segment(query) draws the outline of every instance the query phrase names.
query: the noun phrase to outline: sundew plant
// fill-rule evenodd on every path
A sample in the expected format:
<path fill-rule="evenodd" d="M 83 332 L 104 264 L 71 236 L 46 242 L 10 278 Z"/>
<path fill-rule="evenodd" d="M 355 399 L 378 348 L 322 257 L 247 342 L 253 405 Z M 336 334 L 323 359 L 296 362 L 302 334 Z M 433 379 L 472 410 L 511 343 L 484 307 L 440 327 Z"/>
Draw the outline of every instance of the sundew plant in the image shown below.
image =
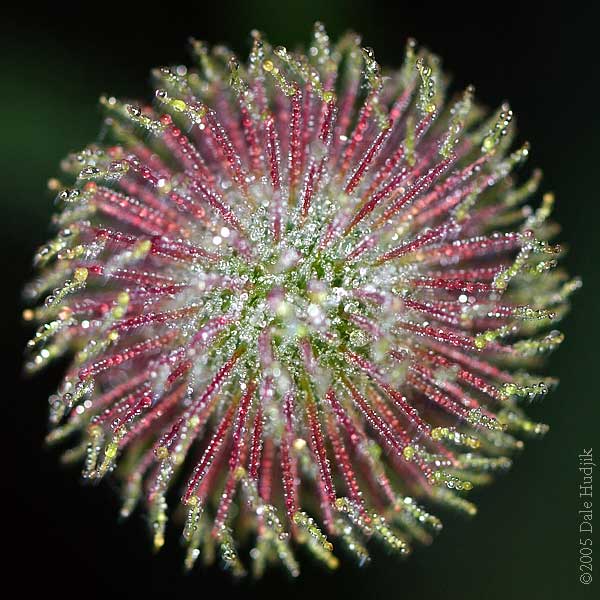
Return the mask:
<path fill-rule="evenodd" d="M 65 462 L 82 461 L 84 479 L 97 480 L 113 473 L 122 488 L 124 517 L 139 507 L 148 521 L 155 548 L 161 548 L 170 514 L 181 523 L 187 565 L 219 558 L 234 575 L 261 574 L 270 563 L 281 562 L 294 577 L 301 572 L 294 548 L 301 544 L 329 568 L 336 568 L 341 553 L 361 565 L 369 560 L 369 547 L 377 541 L 406 556 L 414 543 L 428 543 L 443 525 L 433 513 L 437 504 L 474 515 L 468 492 L 509 467 L 524 438 L 543 434 L 548 427 L 528 420 L 522 405 L 545 395 L 556 382 L 539 374 L 543 357 L 564 339 L 553 326 L 567 312 L 569 295 L 581 284 L 556 265 L 563 251 L 552 240 L 559 228 L 549 219 L 554 196 L 537 194 L 540 172 L 514 174 L 529 155 L 529 146 L 513 147 L 513 113 L 507 104 L 490 113 L 476 103 L 472 86 L 450 98 L 439 58 L 409 40 L 401 68 L 385 72 L 355 33 L 332 43 L 319 23 L 305 54 L 273 46 L 255 31 L 248 60 L 242 63 L 228 48 L 191 42 L 196 67 L 174 66 L 154 70 L 154 100 L 140 103 L 103 96 L 104 126 L 101 141 L 69 156 L 62 162 L 63 177 L 49 182 L 57 194 L 56 235 L 34 258 L 39 274 L 25 290 L 28 300 L 42 299 L 23 315 L 40 326 L 28 345 L 27 370 L 34 372 L 63 355 L 71 361 L 55 394 L 50 396 L 50 443 L 65 444 Z"/>

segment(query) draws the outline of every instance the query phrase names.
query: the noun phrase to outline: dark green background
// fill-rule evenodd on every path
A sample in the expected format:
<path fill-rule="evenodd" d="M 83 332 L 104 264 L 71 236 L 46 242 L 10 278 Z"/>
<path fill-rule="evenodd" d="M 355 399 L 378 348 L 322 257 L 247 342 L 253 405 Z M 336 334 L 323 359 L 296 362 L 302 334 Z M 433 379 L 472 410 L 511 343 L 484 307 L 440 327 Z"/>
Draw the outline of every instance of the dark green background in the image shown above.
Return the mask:
<path fill-rule="evenodd" d="M 434 4 L 401 2 L 391 7 L 369 1 L 263 2 L 168 3 L 155 10 L 141 4 L 100 2 L 81 8 L 28 9 L 18 14 L 3 14 L 0 26 L 0 240 L 3 365 L 9 370 L 2 396 L 3 499 L 9 503 L 2 516 L 2 547 L 9 555 L 8 574 L 26 595 L 33 591 L 59 597 L 136 597 L 195 598 L 214 593 L 244 596 L 302 598 L 315 594 L 336 598 L 486 598 L 591 598 L 600 581 L 600 563 L 596 560 L 598 581 L 586 588 L 578 583 L 578 451 L 597 442 L 600 318 L 598 314 L 599 128 L 594 15 L 563 8 L 511 11 L 502 3 L 477 12 L 456 2 L 446 14 Z M 29 275 L 32 250 L 47 237 L 53 198 L 45 191 L 46 180 L 57 173 L 59 159 L 96 139 L 100 121 L 97 99 L 102 92 L 131 97 L 149 94 L 148 73 L 152 66 L 188 61 L 185 45 L 188 36 L 229 44 L 245 52 L 251 27 L 265 30 L 273 42 L 292 46 L 307 39 L 313 20 L 324 20 L 332 37 L 350 28 L 362 32 L 382 63 L 399 65 L 406 37 L 413 36 L 441 55 L 457 86 L 473 82 L 482 101 L 492 106 L 509 98 L 517 116 L 521 139 L 533 142 L 531 162 L 545 170 L 544 188 L 557 192 L 557 217 L 564 227 L 561 237 L 569 246 L 568 268 L 584 278 L 584 288 L 575 298 L 573 311 L 563 324 L 567 339 L 548 369 L 562 380 L 557 392 L 530 412 L 552 426 L 544 441 L 529 443 L 512 472 L 475 496 L 481 511 L 474 520 L 447 517 L 443 533 L 431 548 L 419 549 L 409 561 L 401 562 L 379 550 L 372 565 L 359 571 L 349 562 L 332 575 L 305 560 L 303 578 L 293 583 L 276 570 L 261 581 L 230 584 L 229 576 L 212 569 L 183 577 L 175 533 L 161 554 L 152 558 L 144 524 L 139 517 L 126 524 L 117 524 L 117 501 L 108 484 L 94 490 L 79 484 L 77 470 L 60 468 L 55 453 L 43 449 L 47 397 L 59 378 L 56 371 L 29 382 L 18 378 L 27 332 L 20 323 L 20 289 Z M 600 561 L 600 536 L 595 553 Z M 600 508 L 600 478 L 596 493 Z"/>

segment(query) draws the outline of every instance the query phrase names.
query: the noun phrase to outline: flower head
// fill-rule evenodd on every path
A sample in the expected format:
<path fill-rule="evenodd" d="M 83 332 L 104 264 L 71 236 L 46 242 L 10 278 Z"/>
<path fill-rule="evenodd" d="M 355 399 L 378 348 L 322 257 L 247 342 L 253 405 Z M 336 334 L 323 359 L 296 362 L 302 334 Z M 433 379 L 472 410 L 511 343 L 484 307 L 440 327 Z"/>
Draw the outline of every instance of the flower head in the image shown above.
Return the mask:
<path fill-rule="evenodd" d="M 475 506 L 465 498 L 470 489 L 510 466 L 510 454 L 522 447 L 521 437 L 542 434 L 547 426 L 529 421 L 520 405 L 546 394 L 555 381 L 530 373 L 563 338 L 551 325 L 565 313 L 569 295 L 580 284 L 555 267 L 562 249 L 550 241 L 557 229 L 548 219 L 554 199 L 546 193 L 537 209 L 524 204 L 537 192 L 540 174 L 517 184 L 512 172 L 528 157 L 528 145 L 512 150 L 513 113 L 507 105 L 488 115 L 474 101 L 471 86 L 449 102 L 438 58 L 409 41 L 402 69 L 385 73 L 353 33 L 333 45 L 319 23 L 306 55 L 271 47 L 257 32 L 245 65 L 226 48 L 191 44 L 199 68 L 171 67 L 153 71 L 157 88 L 152 105 L 102 98 L 106 116 L 102 142 L 68 157 L 61 166 L 71 183 L 52 182 L 62 209 L 53 219 L 59 234 L 35 255 L 40 274 L 26 293 L 46 300 L 25 316 L 39 322 L 27 367 L 33 372 L 64 353 L 73 357 L 57 393 L 50 397 L 51 442 L 70 441 L 67 460 L 83 459 L 85 479 L 99 479 L 116 469 L 124 494 L 123 516 L 143 504 L 157 548 L 162 545 L 172 490 L 177 490 L 186 515 L 182 533 L 189 547 L 186 565 L 217 552 L 236 575 L 246 572 L 238 542 L 251 540 L 250 564 L 258 575 L 270 561 L 281 561 L 294 576 L 299 572 L 293 545 L 304 544 L 325 564 L 335 568 L 337 547 L 347 548 L 362 563 L 369 559 L 366 543 L 372 537 L 405 555 L 413 542 L 428 542 L 441 525 L 430 509 L 440 503 L 473 515 Z"/>

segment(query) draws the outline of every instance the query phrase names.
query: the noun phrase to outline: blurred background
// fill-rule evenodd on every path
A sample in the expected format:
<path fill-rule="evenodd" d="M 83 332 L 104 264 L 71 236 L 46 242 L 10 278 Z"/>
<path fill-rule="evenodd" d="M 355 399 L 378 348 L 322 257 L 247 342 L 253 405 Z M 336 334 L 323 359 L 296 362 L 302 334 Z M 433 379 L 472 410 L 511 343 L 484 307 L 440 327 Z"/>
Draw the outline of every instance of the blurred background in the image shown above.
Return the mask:
<path fill-rule="evenodd" d="M 600 126 L 596 105 L 598 95 L 596 35 L 593 15 L 566 9 L 510 9 L 503 4 L 487 7 L 481 15 L 455 2 L 447 13 L 418 2 L 387 5 L 368 0 L 222 1 L 162 3 L 159 9 L 139 3 L 80 3 L 72 8 L 53 1 L 51 9 L 3 9 L 0 33 L 0 239 L 3 365 L 8 373 L 2 396 L 3 485 L 2 539 L 10 560 L 6 570 L 22 593 L 39 592 L 58 597 L 148 597 L 189 598 L 214 593 L 227 596 L 305 598 L 309 593 L 332 598 L 522 599 L 529 598 L 591 598 L 600 581 L 587 587 L 578 583 L 578 452 L 597 441 L 599 409 L 595 369 L 599 369 L 598 254 L 598 145 Z M 44 449 L 48 397 L 59 379 L 56 370 L 29 381 L 20 376 L 23 348 L 30 332 L 21 322 L 21 288 L 30 275 L 33 250 L 48 237 L 53 198 L 46 190 L 46 180 L 57 174 L 60 158 L 98 138 L 100 119 L 97 98 L 104 92 L 123 97 L 148 97 L 151 67 L 188 61 L 187 37 L 226 43 L 243 55 L 249 48 L 249 30 L 262 29 L 273 43 L 291 47 L 308 41 L 313 21 L 322 20 L 333 38 L 351 28 L 361 33 L 382 64 L 400 65 L 407 36 L 412 36 L 441 56 L 457 90 L 474 82 L 480 100 L 493 108 L 507 98 L 517 116 L 520 141 L 532 141 L 531 164 L 544 168 L 544 189 L 557 193 L 556 218 L 564 226 L 561 238 L 570 248 L 567 262 L 571 273 L 582 275 L 585 288 L 575 297 L 573 311 L 562 325 L 567 340 L 550 361 L 548 371 L 562 379 L 559 389 L 530 413 L 552 427 L 544 441 L 531 441 L 511 472 L 475 495 L 480 511 L 474 520 L 447 515 L 443 532 L 430 548 L 421 548 L 405 563 L 376 548 L 373 564 L 360 570 L 347 560 L 336 573 L 327 573 L 311 561 L 304 561 L 302 579 L 293 582 L 279 571 L 270 571 L 263 581 L 231 583 L 228 573 L 200 568 L 186 577 L 181 570 L 182 553 L 173 530 L 162 553 L 152 557 L 145 522 L 137 515 L 125 524 L 117 522 L 118 500 L 109 484 L 93 489 L 80 484 L 78 468 L 61 468 L 56 451 Z M 600 505 L 600 478 L 596 490 Z"/>

